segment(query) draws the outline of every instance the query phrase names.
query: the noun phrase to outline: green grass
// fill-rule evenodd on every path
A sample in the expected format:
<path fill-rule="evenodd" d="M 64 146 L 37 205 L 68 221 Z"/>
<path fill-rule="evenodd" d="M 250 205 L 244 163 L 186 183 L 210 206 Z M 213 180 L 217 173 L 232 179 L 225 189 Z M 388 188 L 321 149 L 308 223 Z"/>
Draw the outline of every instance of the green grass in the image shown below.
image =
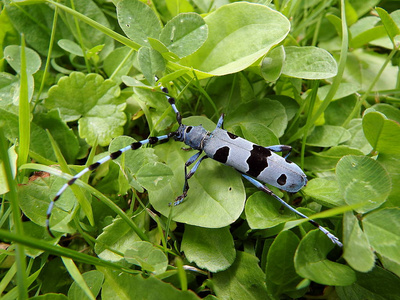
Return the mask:
<path fill-rule="evenodd" d="M 62 1 L 36 0 L 17 2 L 0 1 L 1 44 L 0 77 L 0 238 L 3 244 L 0 260 L 0 293 L 3 299 L 22 299 L 42 295 L 57 299 L 199 299 L 285 299 L 316 296 L 326 298 L 355 299 L 398 298 L 400 282 L 400 208 L 400 131 L 398 49 L 400 10 L 395 12 L 396 2 L 371 0 L 335 1 L 276 1 L 240 2 L 223 5 L 216 1 L 121 0 L 116 4 L 100 1 Z M 182 150 L 183 144 L 172 140 L 125 153 L 115 161 L 107 162 L 91 174 L 86 174 L 65 191 L 54 207 L 50 221 L 53 239 L 46 230 L 46 213 L 49 203 L 68 179 L 88 165 L 133 142 L 177 130 L 176 118 L 154 77 L 170 90 L 187 125 L 201 125 L 212 131 L 220 115 L 225 114 L 224 128 L 259 145 L 291 145 L 293 149 L 290 158 L 304 170 L 310 182 L 295 195 L 272 188 L 282 198 L 338 236 L 344 245 L 341 249 L 314 227 L 281 207 L 274 199 L 243 181 L 238 172 L 215 161 L 205 160 L 190 181 L 188 196 L 180 206 L 172 207 L 167 205 L 183 192 L 184 164 L 195 152 Z"/>

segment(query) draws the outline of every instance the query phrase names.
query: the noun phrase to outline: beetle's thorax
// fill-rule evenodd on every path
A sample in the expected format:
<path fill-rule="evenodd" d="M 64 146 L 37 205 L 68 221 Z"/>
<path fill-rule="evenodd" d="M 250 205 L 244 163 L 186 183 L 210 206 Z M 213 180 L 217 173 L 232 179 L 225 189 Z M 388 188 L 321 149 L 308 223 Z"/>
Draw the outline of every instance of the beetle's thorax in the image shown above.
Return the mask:
<path fill-rule="evenodd" d="M 183 142 L 187 145 L 193 149 L 198 150 L 202 150 L 203 148 L 204 139 L 209 135 L 209 132 L 204 128 L 201 125 L 197 126 L 189 126 L 182 124 L 181 124 L 176 132 L 175 139 L 175 140 Z"/>

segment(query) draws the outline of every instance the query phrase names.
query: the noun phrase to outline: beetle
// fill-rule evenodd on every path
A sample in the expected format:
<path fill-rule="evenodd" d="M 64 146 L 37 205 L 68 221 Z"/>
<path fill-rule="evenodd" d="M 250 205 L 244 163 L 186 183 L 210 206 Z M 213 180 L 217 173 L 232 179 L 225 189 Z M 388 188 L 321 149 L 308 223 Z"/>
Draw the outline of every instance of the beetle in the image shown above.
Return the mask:
<path fill-rule="evenodd" d="M 172 138 L 185 144 L 198 152 L 189 158 L 185 165 L 185 180 L 182 194 L 168 205 L 178 205 L 183 202 L 189 191 L 188 181 L 194 174 L 203 160 L 207 158 L 211 158 L 235 169 L 247 180 L 260 190 L 273 197 L 290 210 L 308 221 L 324 233 L 334 243 L 341 247 L 342 245 L 338 238 L 316 222 L 292 207 L 262 183 L 266 183 L 288 192 L 297 192 L 307 184 L 307 177 L 300 167 L 287 159 L 293 147 L 285 145 L 276 145 L 265 147 L 255 144 L 223 129 L 224 115 L 219 118 L 216 128 L 210 132 L 200 125 L 196 126 L 182 124 L 182 117 L 176 106 L 174 98 L 170 96 L 167 87 L 160 87 L 174 111 L 179 126 L 176 131 L 161 136 L 153 137 L 134 143 L 114 152 L 84 169 L 63 185 L 49 205 L 47 212 L 46 224 L 48 232 L 52 235 L 49 222 L 51 213 L 55 203 L 66 189 L 87 172 L 94 170 L 107 161 L 116 159 L 123 153 L 129 150 L 138 150 L 142 145 L 155 143 Z M 275 152 L 289 152 L 285 157 L 280 156 Z M 188 167 L 194 163 L 196 163 L 189 172 Z M 204 156 L 200 157 L 204 151 Z"/>

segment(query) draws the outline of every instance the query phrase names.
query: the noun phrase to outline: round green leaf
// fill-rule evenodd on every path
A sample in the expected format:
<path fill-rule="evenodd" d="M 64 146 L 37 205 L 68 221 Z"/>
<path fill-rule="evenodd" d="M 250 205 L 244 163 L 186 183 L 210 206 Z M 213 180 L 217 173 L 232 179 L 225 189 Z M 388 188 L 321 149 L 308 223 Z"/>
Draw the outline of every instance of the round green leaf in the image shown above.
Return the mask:
<path fill-rule="evenodd" d="M 350 267 L 331 261 L 326 258 L 327 254 L 331 251 L 334 245 L 322 232 L 316 229 L 309 232 L 301 241 L 295 255 L 295 267 L 298 274 L 303 277 L 324 285 L 345 286 L 352 284 L 356 279 L 355 272 Z"/>
<path fill-rule="evenodd" d="M 386 208 L 369 214 L 362 220 L 363 228 L 369 242 L 375 251 L 384 256 L 400 264 L 400 254 L 399 250 L 400 240 L 400 208 Z"/>
<path fill-rule="evenodd" d="M 19 74 L 21 70 L 21 46 L 11 45 L 4 48 L 4 57 L 9 65 Z M 38 71 L 41 65 L 41 61 L 40 57 L 37 52 L 29 48 L 25 47 L 26 70 L 27 74 L 32 75 Z"/>
<path fill-rule="evenodd" d="M 126 250 L 131 249 L 135 241 L 140 241 L 139 237 L 125 221 L 119 218 L 115 218 L 112 223 L 104 228 L 102 233 L 97 237 L 95 247 L 94 249 L 96 254 L 102 259 L 109 261 L 113 261 L 115 262 L 120 261 L 124 258 L 114 251 L 118 251 L 120 253 L 125 253 Z M 138 222 L 142 221 L 143 214 L 135 218 L 135 221 Z"/>
<path fill-rule="evenodd" d="M 280 46 L 273 49 L 263 58 L 261 68 L 261 74 L 265 80 L 270 82 L 274 82 L 278 79 L 281 74 L 285 58 L 285 52 L 283 46 Z"/>
<path fill-rule="evenodd" d="M 289 290 L 296 290 L 296 287 L 302 278 L 298 276 L 295 270 L 293 258 L 297 247 L 299 243 L 299 239 L 291 230 L 281 231 L 272 244 L 268 253 L 267 263 L 265 272 L 267 277 L 267 280 L 272 282 L 280 287 L 280 289 Z"/>
<path fill-rule="evenodd" d="M 255 62 L 267 53 L 274 46 L 281 42 L 289 32 L 290 24 L 286 17 L 279 13 L 263 5 L 244 2 L 231 3 L 233 4 L 224 5 L 210 14 L 204 19 L 208 27 L 209 32 L 207 40 L 200 49 L 193 54 L 182 59 L 178 64 L 196 69 L 204 73 L 215 75 L 224 75 L 237 72 L 246 68 Z"/>
<path fill-rule="evenodd" d="M 308 196 L 312 197 L 316 202 L 328 207 L 335 207 L 345 205 L 341 192 L 340 192 L 338 184 L 336 180 L 331 180 L 324 178 L 315 178 L 307 182 L 307 186 L 303 188 L 304 193 Z"/>
<path fill-rule="evenodd" d="M 342 158 L 338 163 L 336 167 L 336 175 L 339 186 L 346 203 L 350 205 L 355 204 L 363 204 L 363 206 L 355 209 L 359 212 L 364 213 L 379 207 L 386 199 L 390 193 L 391 189 L 391 180 L 385 169 L 377 162 L 369 157 L 348 155 Z"/>
<path fill-rule="evenodd" d="M 145 241 L 137 241 L 133 242 L 129 249 L 125 253 L 124 257 L 127 262 L 140 266 L 143 269 L 147 271 L 151 272 L 155 274 L 160 274 L 166 271 L 168 264 L 168 260 L 166 256 L 163 251 L 157 248 L 150 243 Z"/>
<path fill-rule="evenodd" d="M 400 124 L 392 120 L 388 120 L 385 116 L 378 112 L 371 112 L 364 115 L 362 124 L 365 136 L 373 148 L 377 151 L 387 154 L 396 154 L 400 153 Z"/>
<path fill-rule="evenodd" d="M 193 13 L 186 13 L 182 14 L 179 14 L 167 23 L 161 32 L 160 36 L 160 40 L 169 50 L 177 55 L 181 58 L 189 55 L 195 52 L 203 45 L 207 38 L 208 34 L 208 29 L 206 23 L 200 15 Z"/>
<path fill-rule="evenodd" d="M 280 212 L 281 204 L 277 201 L 271 196 L 268 195 L 263 192 L 257 192 L 250 196 L 246 203 L 245 209 L 246 217 L 248 223 L 251 229 L 261 229 L 270 228 L 280 224 L 297 218 L 289 209 L 285 209 L 284 213 Z"/>
<path fill-rule="evenodd" d="M 325 79 L 333 77 L 337 74 L 337 64 L 332 55 L 322 48 L 312 47 L 302 47 L 288 46 L 290 47 L 285 47 L 286 59 L 282 72 L 283 74 L 291 77 L 307 79 Z"/>
<path fill-rule="evenodd" d="M 367 238 L 363 231 L 361 229 L 357 219 L 351 212 L 346 212 L 344 216 L 343 228 L 343 232 L 344 250 L 343 256 L 351 267 L 356 270 L 360 272 L 368 272 L 374 267 L 375 263 L 375 257 Z"/>
<path fill-rule="evenodd" d="M 170 283 L 153 276 L 144 277 L 139 274 L 135 276 L 135 275 L 113 270 L 109 268 L 98 267 L 98 270 L 102 272 L 105 276 L 105 281 L 102 287 L 101 298 L 104 299 L 152 299 L 175 300 L 179 300 L 183 299 L 188 300 L 199 300 L 199 298 L 193 291 L 189 290 L 183 291 L 178 289 Z"/>
<path fill-rule="evenodd" d="M 89 144 L 93 145 L 96 141 L 99 145 L 104 146 L 108 145 L 113 137 L 120 136 L 123 132 L 123 126 L 127 120 L 124 111 L 126 104 L 117 98 L 120 92 L 119 87 L 111 80 L 104 80 L 99 74 L 90 74 L 86 75 L 78 72 L 73 72 L 67 77 L 61 78 L 58 83 L 50 89 L 45 104 L 48 109 L 59 109 L 62 119 L 67 122 L 78 120 L 80 136 L 86 139 Z"/>
<path fill-rule="evenodd" d="M 217 297 L 220 299 L 269 299 L 265 283 L 265 275 L 262 271 L 259 266 L 257 257 L 248 253 L 238 251 L 234 264 L 227 270 L 215 274 L 211 280 Z"/>
<path fill-rule="evenodd" d="M 92 270 L 82 274 L 82 275 L 84 279 L 94 296 L 95 298 L 98 295 L 101 289 L 104 280 L 104 276 L 100 271 L 96 270 Z M 68 299 L 85 299 L 88 297 L 87 296 L 84 292 L 75 281 L 74 281 L 68 291 Z"/>
<path fill-rule="evenodd" d="M 282 136 L 287 126 L 287 118 L 286 111 L 283 105 L 279 101 L 273 100 L 266 99 L 262 100 L 254 101 L 247 103 L 241 105 L 227 117 L 226 124 L 225 124 L 227 128 L 231 127 L 235 127 L 237 125 L 245 128 L 249 127 L 250 128 L 254 126 L 253 124 L 256 123 L 262 124 L 262 126 L 266 126 L 274 132 L 275 136 L 280 137 Z M 267 111 L 269 113 L 264 113 Z"/>
<path fill-rule="evenodd" d="M 122 29 L 129 38 L 140 45 L 149 47 L 148 37 L 154 38 L 158 38 L 161 31 L 162 26 L 161 22 L 152 9 L 147 5 L 141 1 L 137 0 L 120 0 L 117 5 L 117 15 L 118 21 Z"/>
<path fill-rule="evenodd" d="M 340 126 L 325 125 L 323 126 L 316 126 L 315 128 L 307 139 L 307 145 L 319 147 L 329 147 L 336 146 L 350 139 L 351 135 L 346 129 Z"/>
<path fill-rule="evenodd" d="M 211 272 L 218 272 L 227 269 L 234 262 L 236 255 L 233 238 L 228 227 L 214 229 L 204 228 L 186 225 L 181 246 L 187 258 L 190 262 L 194 262 L 201 268 L 209 270 Z"/>
<path fill-rule="evenodd" d="M 161 77 L 161 76 L 165 69 L 165 63 L 164 59 L 160 53 L 150 48 L 146 47 L 141 47 L 138 53 L 138 61 L 142 72 L 145 77 L 150 84 L 153 85 L 155 84 L 155 76 Z"/>
<path fill-rule="evenodd" d="M 336 287 L 335 289 L 340 300 L 341 299 L 364 300 L 366 299 L 383 300 L 391 299 L 392 300 L 400 300 L 400 279 L 390 271 L 384 269 L 379 266 L 375 266 L 369 273 L 357 273 L 357 281 L 350 286 Z"/>
<path fill-rule="evenodd" d="M 64 50 L 70 53 L 78 56 L 83 57 L 83 53 L 82 49 L 78 44 L 73 41 L 65 39 L 62 39 L 58 41 L 58 45 Z"/>

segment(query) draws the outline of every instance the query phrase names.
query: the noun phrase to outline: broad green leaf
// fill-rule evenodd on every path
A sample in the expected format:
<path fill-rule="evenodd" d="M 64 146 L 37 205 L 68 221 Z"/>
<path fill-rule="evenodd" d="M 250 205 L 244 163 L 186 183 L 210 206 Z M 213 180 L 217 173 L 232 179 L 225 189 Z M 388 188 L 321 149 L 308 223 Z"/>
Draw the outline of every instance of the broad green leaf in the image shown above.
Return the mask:
<path fill-rule="evenodd" d="M 363 131 L 362 120 L 363 119 L 355 119 L 351 120 L 348 127 L 348 131 L 350 132 L 351 136 L 350 140 L 348 140 L 345 144 L 355 149 L 359 149 L 365 155 L 371 152 L 372 148 L 365 136 Z"/>
<path fill-rule="evenodd" d="M 190 188 L 184 202 L 177 206 L 168 206 L 169 203 L 173 203 L 176 198 L 182 194 L 182 189 L 184 185 L 184 164 L 196 151 L 185 151 L 180 148 L 184 145 L 173 141 L 155 147 L 156 153 L 170 168 L 173 172 L 173 176 L 167 185 L 160 189 L 149 192 L 149 196 L 150 202 L 157 211 L 166 216 L 172 215 L 174 221 L 207 228 L 219 228 L 227 226 L 237 220 L 244 209 L 245 193 L 240 174 L 232 168 L 223 165 L 215 161 L 208 159 L 202 162 L 194 176 L 190 178 L 189 182 Z M 197 118 L 201 121 L 205 118 Z"/>
<path fill-rule="evenodd" d="M 303 188 L 303 192 L 308 196 L 312 197 L 316 202 L 322 205 L 329 207 L 334 207 L 341 206 L 345 205 L 342 195 L 339 188 L 338 182 L 335 180 L 323 178 L 315 178 L 307 182 L 306 188 Z"/>
<path fill-rule="evenodd" d="M 284 212 L 281 212 L 281 204 L 277 200 L 263 192 L 256 192 L 248 198 L 245 208 L 245 212 L 247 221 L 251 229 L 261 229 L 270 228 L 294 219 L 297 219 L 293 212 L 285 208 Z"/>
<path fill-rule="evenodd" d="M 92 293 L 91 289 L 90 289 L 79 270 L 74 262 L 71 258 L 63 257 L 61 257 L 62 260 L 69 274 L 73 279 L 76 284 L 84 291 L 84 295 L 90 299 L 90 300 L 94 300 L 96 299 Z"/>
<path fill-rule="evenodd" d="M 123 126 L 126 121 L 126 117 L 123 111 L 127 104 L 121 102 L 118 98 L 120 91 L 119 87 L 111 80 L 104 80 L 99 74 L 90 74 L 86 75 L 82 73 L 74 72 L 67 77 L 61 78 L 58 83 L 50 89 L 45 104 L 48 109 L 59 109 L 61 116 L 64 121 L 69 122 L 78 120 L 79 128 L 79 133 L 82 138 L 86 138 L 87 142 L 92 145 L 97 141 L 99 145 L 104 146 L 109 144 L 112 138 L 123 134 Z"/>
<path fill-rule="evenodd" d="M 127 176 L 125 172 L 129 171 L 131 176 L 143 187 L 150 191 L 161 189 L 169 182 L 173 174 L 170 168 L 163 164 L 158 162 L 158 157 L 154 153 L 154 149 L 150 148 L 141 148 L 136 150 L 129 150 L 116 160 L 114 162 L 118 164 L 123 172 L 124 176 Z M 108 151 L 113 152 L 132 144 L 135 140 L 130 137 L 122 136 L 113 140 Z M 123 161 L 125 165 L 121 165 Z M 133 182 L 130 183 L 135 186 Z"/>
<path fill-rule="evenodd" d="M 22 31 L 25 35 L 26 42 L 34 49 L 44 56 L 48 55 L 49 40 L 51 39 L 51 30 L 54 19 L 54 10 L 46 4 L 40 4 L 24 6 L 22 10 L 18 5 L 10 5 L 8 0 L 6 5 L 7 13 L 12 24 L 20 34 Z M 73 39 L 72 34 L 67 29 L 64 23 L 59 20 L 55 32 L 55 42 L 63 37 Z M 52 57 L 58 57 L 64 54 L 63 50 L 55 43 L 51 53 Z"/>
<path fill-rule="evenodd" d="M 359 48 L 363 46 L 368 44 L 370 42 L 386 36 L 386 32 L 384 27 L 382 26 L 378 26 L 371 28 L 352 38 L 350 42 L 350 46 L 353 48 Z"/>
<path fill-rule="evenodd" d="M 58 111 L 49 111 L 51 112 L 40 114 L 35 118 L 35 122 L 43 128 L 49 131 L 52 136 L 57 143 L 64 157 L 67 162 L 71 163 L 75 162 L 75 160 L 79 151 L 79 143 L 77 138 L 72 129 L 71 129 L 61 120 L 60 115 Z"/>
<path fill-rule="evenodd" d="M 350 83 L 345 83 L 345 82 L 340 84 L 338 89 L 332 99 L 332 101 L 347 97 L 347 96 L 355 94 L 359 88 L 360 87 Z M 325 85 L 323 86 L 318 88 L 318 98 L 322 100 L 326 97 L 329 91 L 332 87 L 331 85 Z"/>
<path fill-rule="evenodd" d="M 263 58 L 261 66 L 261 74 L 265 80 L 270 82 L 274 82 L 278 79 L 281 74 L 283 66 L 285 59 L 285 54 L 284 47 L 280 46 L 273 49 Z"/>
<path fill-rule="evenodd" d="M 363 155 L 363 152 L 357 149 L 344 145 L 340 145 L 330 148 L 325 151 L 312 153 L 313 155 L 305 157 L 305 161 L 304 168 L 316 171 L 322 171 L 333 170 L 338 162 L 343 156 L 348 155 Z"/>
<path fill-rule="evenodd" d="M 359 212 L 364 213 L 379 207 L 386 199 L 390 193 L 391 189 L 391 181 L 385 169 L 377 162 L 369 157 L 348 155 L 342 158 L 338 163 L 336 169 L 336 175 L 339 186 L 346 203 L 350 205 L 355 204 L 362 204 L 364 205 L 356 209 Z"/>
<path fill-rule="evenodd" d="M 292 231 L 288 230 L 289 231 L 283 231 L 277 236 L 272 244 L 268 253 L 266 269 L 265 269 L 267 284 L 267 288 L 272 283 L 278 286 L 279 294 L 289 291 L 295 291 L 297 286 L 302 279 L 302 278 L 297 275 L 294 265 L 293 257 L 300 240 Z"/>
<path fill-rule="evenodd" d="M 388 207 L 400 207 L 400 184 L 395 184 L 400 181 L 400 154 L 379 154 L 377 161 L 382 164 L 382 165 L 389 174 L 392 182 L 392 189 L 390 194 L 387 200 L 384 205 Z"/>
<path fill-rule="evenodd" d="M 0 99 L 2 99 L 0 102 L 0 108 L 10 113 L 18 114 L 19 90 L 19 76 L 15 76 L 1 71 L 0 76 Z"/>
<path fill-rule="evenodd" d="M 72 54 L 82 57 L 84 56 L 82 49 L 78 44 L 73 41 L 65 39 L 62 39 L 58 41 L 58 45 L 64 50 Z"/>
<path fill-rule="evenodd" d="M 117 16 L 119 24 L 122 29 L 129 38 L 140 45 L 149 47 L 148 37 L 157 39 L 161 31 L 161 22 L 157 16 L 151 8 L 147 5 L 141 1 L 137 0 L 120 0 L 117 5 Z"/>
<path fill-rule="evenodd" d="M 137 102 L 145 114 L 148 126 L 149 126 L 149 131 L 153 133 L 153 130 L 165 130 L 165 128 L 170 128 L 171 124 L 176 124 L 176 119 L 171 107 L 163 93 L 155 92 L 147 87 L 143 88 L 135 87 L 137 88 L 133 88 L 134 94 L 134 98 Z M 170 110 L 171 112 L 166 117 L 166 110 Z M 157 126 L 156 128 L 153 126 Z"/>
<path fill-rule="evenodd" d="M 271 129 L 263 124 L 247 122 L 240 125 L 238 129 L 235 125 L 234 128 L 234 133 L 236 133 L 242 137 L 259 145 L 267 146 L 274 145 L 279 145 L 279 140 Z"/>
<path fill-rule="evenodd" d="M 265 282 L 265 275 L 259 267 L 257 257 L 247 253 L 238 251 L 236 257 L 234 264 L 228 269 L 225 271 L 219 272 L 213 276 L 211 280 L 217 297 L 220 299 L 267 299 L 268 295 Z"/>
<path fill-rule="evenodd" d="M 175 0 L 173 1 L 166 1 L 166 7 L 167 7 L 169 12 L 174 16 L 178 15 L 182 13 L 193 12 L 194 10 L 193 6 L 192 6 L 188 0 Z"/>
<path fill-rule="evenodd" d="M 365 136 L 371 145 L 376 151 L 381 152 L 387 154 L 396 154 L 400 152 L 400 126 L 397 122 L 390 120 L 386 119 L 385 116 L 380 113 L 376 112 L 371 112 L 364 115 L 363 120 L 363 128 Z"/>
<path fill-rule="evenodd" d="M 378 72 L 380 68 L 384 63 L 387 58 L 387 54 L 381 54 L 373 52 L 366 52 L 361 49 L 357 49 L 347 54 L 346 67 L 342 79 L 349 83 L 360 86 L 360 90 L 363 91 L 367 90 L 373 81 L 378 77 L 372 91 L 374 92 L 384 90 L 396 89 L 396 80 L 398 71 L 397 67 L 390 65 L 392 64 L 387 65 L 383 72 L 378 76 Z"/>
<path fill-rule="evenodd" d="M 186 225 L 182 241 L 181 250 L 184 251 L 186 258 L 191 262 L 193 262 L 202 269 L 206 269 L 211 272 L 217 272 L 225 270 L 234 262 L 236 255 L 233 238 L 228 227 L 213 229 L 204 228 Z"/>
<path fill-rule="evenodd" d="M 382 114 L 388 119 L 395 121 L 400 124 L 400 110 L 397 108 L 391 105 L 384 103 L 379 103 L 372 106 L 365 110 L 364 114 L 366 115 L 367 113 L 374 112 L 378 112 Z"/>
<path fill-rule="evenodd" d="M 377 11 L 386 30 L 392 42 L 395 47 L 399 47 L 398 46 L 395 40 L 396 36 L 398 37 L 400 34 L 400 29 L 396 23 L 388 13 L 387 11 L 377 6 L 376 11 Z"/>
<path fill-rule="evenodd" d="M 128 74 L 130 70 L 131 70 L 133 66 L 134 56 L 134 51 L 128 47 L 118 47 L 107 56 L 103 62 L 103 66 L 104 70 L 108 76 L 112 76 L 113 80 L 118 83 L 121 83 L 121 77 Z"/>
<path fill-rule="evenodd" d="M 207 39 L 208 33 L 207 25 L 200 15 L 193 13 L 186 13 L 184 14 L 180 14 L 168 22 L 162 30 L 160 36 L 160 40 L 168 49 L 170 51 L 182 58 L 191 54 L 198 50 L 204 43 Z"/>
<path fill-rule="evenodd" d="M 89 287 L 94 296 L 96 297 L 99 293 L 101 289 L 104 280 L 104 276 L 100 271 L 96 270 L 92 270 L 82 274 L 82 276 Z M 73 282 L 69 290 L 68 291 L 68 299 L 73 300 L 79 300 L 86 299 L 86 295 L 83 291 L 76 283 L 77 282 Z"/>
<path fill-rule="evenodd" d="M 141 240 L 139 237 L 125 221 L 119 218 L 115 218 L 112 223 L 104 228 L 102 233 L 98 236 L 96 240 L 96 244 L 94 248 L 95 253 L 103 260 L 115 262 L 120 261 L 124 258 L 123 256 L 126 250 L 132 248 L 134 243 Z M 139 216 L 134 219 L 138 221 L 144 217 Z"/>
<path fill-rule="evenodd" d="M 57 238 L 55 239 L 51 237 L 45 227 L 41 226 L 38 225 L 31 221 L 25 221 L 22 223 L 24 232 L 25 235 L 51 244 L 55 243 L 56 240 L 57 242 Z M 25 248 L 25 253 L 28 257 L 33 258 L 35 258 L 42 254 L 45 251 L 34 248 Z"/>
<path fill-rule="evenodd" d="M 384 256 L 400 264 L 400 254 L 398 250 L 400 243 L 400 208 L 385 208 L 371 213 L 364 217 L 362 221 L 364 231 L 370 244 L 375 251 Z"/>
<path fill-rule="evenodd" d="M 342 98 L 331 102 L 330 102 L 328 106 L 323 115 L 325 122 L 324 124 L 326 124 L 338 126 L 342 126 L 343 124 L 353 111 L 355 106 L 358 101 L 358 97 L 354 94 Z"/>
<path fill-rule="evenodd" d="M 390 272 L 377 265 L 371 272 L 365 273 L 356 273 L 357 281 L 348 286 L 340 286 L 335 288 L 338 295 L 341 299 L 364 300 L 366 299 L 383 300 L 391 299 L 396 300 L 400 300 L 400 279 Z"/>
<path fill-rule="evenodd" d="M 282 72 L 285 75 L 291 77 L 307 79 L 325 79 L 333 77 L 337 74 L 337 64 L 334 58 L 324 49 L 315 47 L 302 47 L 288 46 L 290 47 L 285 47 L 286 57 L 285 63 Z"/>
<path fill-rule="evenodd" d="M 179 63 L 180 65 L 198 70 L 202 76 L 231 74 L 242 70 L 248 67 L 267 53 L 271 48 L 279 43 L 285 38 L 289 31 L 290 25 L 288 20 L 278 12 L 271 9 L 266 6 L 244 2 L 239 2 L 226 5 L 224 5 L 204 18 L 209 30 L 208 38 L 201 48 L 193 54 L 182 59 Z"/>
<path fill-rule="evenodd" d="M 247 127 L 249 123 L 258 123 L 264 126 L 269 127 L 278 138 L 282 136 L 287 125 L 287 117 L 285 109 L 282 104 L 274 100 L 265 99 L 263 100 L 254 101 L 240 105 L 236 110 L 229 114 L 226 120 L 226 127 L 231 128 L 236 126 Z"/>
<path fill-rule="evenodd" d="M 30 151 L 31 151 L 30 155 L 32 156 L 36 155 L 40 157 L 46 158 L 50 160 L 55 161 L 55 156 L 49 139 L 44 129 L 32 122 L 31 124 Z M 13 141 L 17 140 L 19 135 L 18 130 L 19 129 L 18 116 L 14 114 L 0 108 L 0 121 L 4 123 L 4 129 L 5 135 L 8 140 Z"/>
<path fill-rule="evenodd" d="M 28 184 L 19 186 L 18 191 L 21 209 L 24 213 L 31 221 L 40 226 L 45 227 L 46 223 L 46 212 L 51 200 L 64 182 L 58 180 L 54 181 L 54 177 L 48 177 L 45 176 L 34 178 Z M 53 209 L 50 221 L 51 230 L 54 231 L 73 233 L 74 231 L 68 224 L 71 220 L 73 215 L 71 212 L 76 202 L 71 190 L 67 189 L 63 194 L 63 195 L 56 203 Z"/>
<path fill-rule="evenodd" d="M 128 274 L 101 267 L 97 267 L 104 275 L 105 281 L 102 287 L 101 294 L 101 299 L 152 299 L 175 300 L 197 300 L 199 299 L 193 291 L 182 291 L 177 289 L 169 283 L 163 281 L 153 276 L 150 276 L 146 278 L 142 277 L 140 274 L 136 275 Z"/>
<path fill-rule="evenodd" d="M 20 73 L 21 67 L 21 46 L 11 45 L 4 48 L 4 57 L 8 63 L 15 71 L 15 72 Z M 27 74 L 31 75 L 35 73 L 39 70 L 41 65 L 41 61 L 40 57 L 37 52 L 29 48 L 25 48 L 26 72 Z"/>
<path fill-rule="evenodd" d="M 324 285 L 346 286 L 352 284 L 356 279 L 356 273 L 348 266 L 331 261 L 326 258 L 327 254 L 331 251 L 334 245 L 322 232 L 316 229 L 309 232 L 301 241 L 296 251 L 295 260 L 295 267 L 298 274 L 303 277 Z"/>
<path fill-rule="evenodd" d="M 166 165 L 162 163 L 158 162 L 152 162 L 145 165 L 141 168 L 138 171 L 135 175 L 137 180 L 146 190 L 150 191 L 157 190 L 162 188 L 172 179 L 173 173 L 171 169 Z"/>
<path fill-rule="evenodd" d="M 141 267 L 144 270 L 151 272 L 155 274 L 160 274 L 166 271 L 168 264 L 168 260 L 166 256 L 163 251 L 157 248 L 152 244 L 148 242 L 144 241 L 135 241 L 125 252 L 124 257 L 127 262 L 134 264 Z"/>
<path fill-rule="evenodd" d="M 343 231 L 344 251 L 343 256 L 347 262 L 351 267 L 357 271 L 362 272 L 368 272 L 374 267 L 375 263 L 375 259 L 374 254 L 369 243 L 366 235 L 361 229 L 357 219 L 350 211 L 344 214 Z"/>
<path fill-rule="evenodd" d="M 147 80 L 151 85 L 155 85 L 155 76 L 161 76 L 165 69 L 165 63 L 164 59 L 160 53 L 150 48 L 146 47 L 141 47 L 138 53 L 138 60 L 141 70 L 143 74 Z"/>
<path fill-rule="evenodd" d="M 349 132 L 344 128 L 340 126 L 325 125 L 321 126 L 316 126 L 314 130 L 310 134 L 307 139 L 307 145 L 319 147 L 329 147 L 336 146 L 349 140 L 351 136 Z"/>
<path fill-rule="evenodd" d="M 114 51 L 114 40 L 109 36 L 99 30 L 84 22 L 79 22 L 79 29 L 77 29 L 76 22 L 76 17 L 71 14 L 65 14 L 65 18 L 62 19 L 66 21 L 68 27 L 77 38 L 84 47 L 86 51 L 98 46 L 103 45 L 99 55 L 102 61 L 111 51 Z M 89 18 L 99 24 L 108 28 L 112 27 L 102 9 L 98 7 L 95 1 L 91 0 L 87 0 L 83 1 L 73 1 L 73 9 Z M 62 0 L 63 4 L 71 7 L 71 1 Z"/>

